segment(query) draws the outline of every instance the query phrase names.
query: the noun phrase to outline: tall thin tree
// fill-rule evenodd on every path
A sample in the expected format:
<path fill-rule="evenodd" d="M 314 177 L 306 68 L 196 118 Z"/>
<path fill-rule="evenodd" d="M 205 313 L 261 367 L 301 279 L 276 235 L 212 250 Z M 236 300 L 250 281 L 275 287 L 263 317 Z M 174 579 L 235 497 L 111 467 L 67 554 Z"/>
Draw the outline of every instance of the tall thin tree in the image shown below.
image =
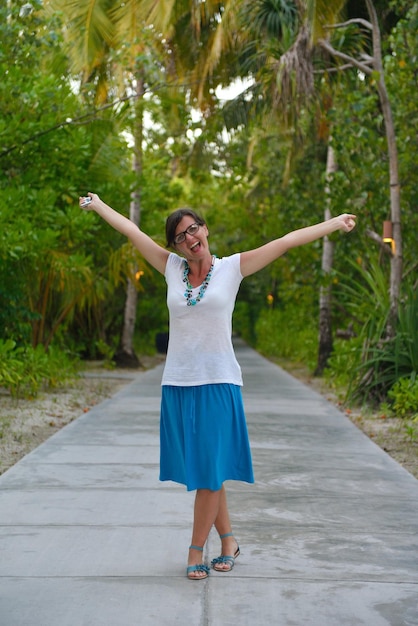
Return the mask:
<path fill-rule="evenodd" d="M 382 55 L 381 35 L 377 13 L 372 0 L 366 0 L 366 4 L 370 21 L 360 18 L 355 18 L 343 23 L 335 24 L 332 28 L 343 28 L 351 24 L 356 24 L 366 29 L 370 33 L 372 46 L 372 55 L 364 51 L 360 58 L 349 55 L 335 48 L 328 39 L 318 36 L 317 43 L 332 56 L 343 61 L 345 66 L 349 66 L 355 68 L 373 79 L 379 98 L 384 120 L 388 152 L 390 211 L 393 228 L 394 249 L 391 258 L 390 287 L 390 311 L 386 328 L 387 337 L 395 337 L 399 298 L 401 289 L 403 260 L 402 253 L 401 209 L 398 155 L 395 129 L 390 99 L 387 90 Z M 322 27 L 328 26 L 323 20 Z"/>
<path fill-rule="evenodd" d="M 134 146 L 133 159 L 134 187 L 132 191 L 129 214 L 131 220 L 139 226 L 141 214 L 141 189 L 143 122 L 143 100 L 146 76 L 145 65 L 149 63 L 149 57 L 158 47 L 150 48 L 147 44 L 153 35 L 152 31 L 146 29 L 146 21 L 141 2 L 137 1 L 121 3 L 110 0 L 92 0 L 85 2 L 78 0 L 69 3 L 64 0 L 45 0 L 45 7 L 50 10 L 59 10 L 65 17 L 65 32 L 68 54 L 72 62 L 72 71 L 75 76 L 79 76 L 81 85 L 88 85 L 95 91 L 95 103 L 101 103 L 113 98 L 131 100 L 133 113 L 132 134 Z M 125 306 L 124 319 L 120 347 L 115 357 L 121 365 L 136 366 L 138 362 L 133 343 L 136 319 L 137 291 L 135 283 L 132 279 L 128 279 Z"/>

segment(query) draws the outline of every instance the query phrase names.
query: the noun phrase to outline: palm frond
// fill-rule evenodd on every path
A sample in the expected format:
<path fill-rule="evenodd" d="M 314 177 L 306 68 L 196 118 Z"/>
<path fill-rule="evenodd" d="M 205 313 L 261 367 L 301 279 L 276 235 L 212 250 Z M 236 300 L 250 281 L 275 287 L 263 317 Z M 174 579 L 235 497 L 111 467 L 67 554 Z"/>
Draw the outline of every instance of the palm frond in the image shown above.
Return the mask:
<path fill-rule="evenodd" d="M 311 31 L 312 41 L 316 41 L 320 38 L 327 37 L 329 33 L 328 27 L 333 25 L 340 20 L 342 12 L 347 4 L 346 0 L 334 0 L 330 3 L 329 0 L 307 0 L 306 4 L 307 8 L 307 17 L 308 21 L 311 25 Z"/>
<path fill-rule="evenodd" d="M 102 62 L 107 48 L 113 47 L 115 32 L 112 22 L 109 18 L 108 12 L 112 4 L 112 0 L 89 0 L 82 2 L 75 0 L 45 0 L 44 4 L 46 9 L 61 13 L 65 24 L 65 29 L 64 33 L 67 46 L 71 47 L 72 71 L 76 74 L 82 74 L 86 81 L 93 69 L 97 68 Z"/>
<path fill-rule="evenodd" d="M 300 29 L 294 44 L 283 54 L 279 60 L 275 62 L 274 67 L 276 74 L 276 82 L 274 92 L 274 99 L 276 106 L 284 111 L 294 107 L 296 114 L 313 92 L 314 85 L 313 62 L 311 42 L 309 29 L 305 26 Z"/>

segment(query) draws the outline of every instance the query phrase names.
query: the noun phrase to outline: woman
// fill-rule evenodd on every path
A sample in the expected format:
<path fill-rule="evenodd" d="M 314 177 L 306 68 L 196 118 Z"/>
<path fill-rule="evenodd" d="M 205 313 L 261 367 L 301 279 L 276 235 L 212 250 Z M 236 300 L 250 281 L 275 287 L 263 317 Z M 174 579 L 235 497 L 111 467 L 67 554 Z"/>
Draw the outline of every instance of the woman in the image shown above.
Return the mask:
<path fill-rule="evenodd" d="M 316 240 L 338 230 L 351 231 L 355 225 L 355 215 L 344 214 L 322 223 L 297 230 L 255 249 L 218 259 L 211 254 L 208 241 L 209 230 L 206 224 L 192 209 L 179 209 L 169 216 L 166 223 L 167 246 L 175 249 L 174 254 L 156 243 L 129 220 L 104 203 L 96 194 L 88 193 L 88 199 L 80 197 L 80 206 L 97 213 L 114 228 L 126 236 L 150 264 L 165 276 L 167 284 L 167 303 L 170 317 L 169 342 L 162 383 L 160 434 L 160 480 L 172 480 L 186 485 L 188 490 L 196 490 L 192 536 L 188 559 L 187 576 L 192 580 L 203 580 L 209 575 L 209 569 L 203 562 L 203 547 L 214 524 L 221 540 L 221 555 L 212 561 L 212 567 L 219 572 L 230 572 L 240 551 L 232 532 L 223 482 L 229 479 L 254 482 L 247 430 L 241 395 L 242 377 L 232 346 L 232 316 L 236 296 L 242 279 L 260 270 L 290 249 Z"/>

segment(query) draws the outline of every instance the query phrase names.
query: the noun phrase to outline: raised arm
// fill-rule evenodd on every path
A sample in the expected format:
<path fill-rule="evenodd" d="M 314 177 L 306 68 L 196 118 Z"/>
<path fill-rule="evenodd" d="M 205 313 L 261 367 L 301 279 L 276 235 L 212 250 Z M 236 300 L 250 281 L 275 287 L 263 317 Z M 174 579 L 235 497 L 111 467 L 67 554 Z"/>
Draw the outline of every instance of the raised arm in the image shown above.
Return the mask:
<path fill-rule="evenodd" d="M 93 210 L 111 226 L 129 239 L 134 246 L 153 267 L 163 274 L 164 274 L 169 252 L 164 248 L 152 240 L 149 236 L 144 233 L 130 220 L 113 209 L 102 201 L 97 194 L 89 193 L 88 195 L 91 199 L 90 205 L 82 206 L 82 202 L 86 199 L 80 196 L 79 200 L 81 208 L 88 210 Z"/>
<path fill-rule="evenodd" d="M 324 222 L 293 231 L 256 249 L 247 251 L 241 254 L 241 272 L 244 277 L 252 274 L 260 270 L 284 254 L 290 249 L 315 241 L 338 230 L 349 232 L 355 227 L 355 222 L 356 216 L 351 214 L 343 214 Z"/>

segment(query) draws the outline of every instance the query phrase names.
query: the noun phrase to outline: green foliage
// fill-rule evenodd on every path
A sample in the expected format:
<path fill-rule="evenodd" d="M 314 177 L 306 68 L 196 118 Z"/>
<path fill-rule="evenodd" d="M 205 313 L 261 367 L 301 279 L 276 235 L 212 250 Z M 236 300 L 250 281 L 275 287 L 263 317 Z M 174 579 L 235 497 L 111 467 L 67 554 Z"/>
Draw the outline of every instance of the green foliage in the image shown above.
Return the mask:
<path fill-rule="evenodd" d="M 400 378 L 411 377 L 414 381 L 418 371 L 417 331 L 418 325 L 418 295 L 411 290 L 405 299 L 399 305 L 399 317 L 396 336 L 392 339 L 387 339 L 383 335 L 376 344 L 370 346 L 365 360 L 358 369 L 361 376 L 353 394 L 379 400 L 385 398 L 389 389 L 393 387 Z"/>
<path fill-rule="evenodd" d="M 399 319 L 397 329 L 397 338 L 404 348 L 405 359 L 407 366 L 411 373 L 418 373 L 418 293 L 417 286 L 413 285 L 405 289 L 405 295 L 400 304 L 399 309 Z"/>
<path fill-rule="evenodd" d="M 418 414 L 418 379 L 414 376 L 409 378 L 399 378 L 388 393 L 388 397 L 392 400 L 392 406 L 396 416 L 404 418 L 414 416 L 414 414 Z"/>
<path fill-rule="evenodd" d="M 41 345 L 35 348 L 29 347 L 19 347 L 11 339 L 4 341 L 0 339 L 0 386 L 9 391 L 13 397 L 35 397 L 42 387 L 58 387 L 75 375 L 75 361 L 60 350 L 51 350 L 47 353 Z"/>
<path fill-rule="evenodd" d="M 82 212 L 78 206 L 78 196 L 94 188 L 125 206 L 129 203 L 129 185 L 123 185 L 124 175 L 130 168 L 125 142 L 117 131 L 118 112 L 103 110 L 99 116 L 95 111 L 85 112 L 80 98 L 75 92 L 74 82 L 63 69 L 62 42 L 56 15 L 50 18 L 37 11 L 41 3 L 34 2 L 35 11 L 19 14 L 19 3 L 11 3 L 0 9 L 1 25 L 0 68 L 3 78 L 0 88 L 0 132 L 3 147 L 0 156 L 0 337 L 13 339 L 20 345 L 47 345 L 58 339 L 61 345 L 79 343 L 70 335 L 64 336 L 76 319 L 107 319 L 101 309 L 114 307 L 112 297 L 117 286 L 108 263 L 122 239 L 93 216 Z M 99 336 L 105 331 L 98 325 Z M 126 266 L 123 270 L 126 281 Z"/>
<path fill-rule="evenodd" d="M 330 385 L 336 388 L 345 390 L 352 387 L 353 372 L 357 371 L 361 357 L 363 345 L 363 337 L 355 337 L 348 340 L 344 340 L 335 338 L 333 344 L 333 351 L 328 361 L 328 367 L 324 372 L 324 376 L 328 381 Z"/>
<path fill-rule="evenodd" d="M 256 325 L 257 340 L 256 345 L 257 349 L 266 356 L 271 356 L 287 358 L 304 363 L 309 369 L 314 369 L 317 353 L 317 328 L 312 316 L 308 317 L 306 311 L 296 306 L 289 306 L 284 310 L 272 309 L 261 313 Z"/>
<path fill-rule="evenodd" d="M 394 105 L 393 109 L 396 128 L 402 198 L 403 230 L 403 257 L 406 265 L 412 264 L 416 259 L 416 234 L 418 230 L 418 212 L 416 208 L 417 189 L 416 156 L 418 149 L 418 110 L 415 97 L 410 97 L 417 91 L 418 59 L 418 4 L 414 2 L 405 2 L 411 6 L 403 18 L 399 21 L 391 32 L 387 42 L 388 50 L 384 60 L 385 66 L 387 86 Z M 400 10 L 402 4 L 399 0 L 395 4 Z"/>
<path fill-rule="evenodd" d="M 346 309 L 346 313 L 351 321 L 355 337 L 348 341 L 336 341 L 334 345 L 334 351 L 329 360 L 329 371 L 327 376 L 342 385 L 348 385 L 349 391 L 349 398 L 353 399 L 359 397 L 365 398 L 372 395 L 375 385 L 380 386 L 380 380 L 378 376 L 379 362 L 374 363 L 376 347 L 381 344 L 390 304 L 389 299 L 387 277 L 383 268 L 374 261 L 368 267 L 356 262 L 349 260 L 347 264 L 352 270 L 351 276 L 338 276 L 341 280 L 338 289 L 338 296 L 341 305 Z"/>
<path fill-rule="evenodd" d="M 115 367 L 114 361 L 114 357 L 116 350 L 115 348 L 107 344 L 102 340 L 100 339 L 96 341 L 96 346 L 99 353 L 101 355 L 104 357 L 104 364 L 106 368 L 111 369 Z"/>
<path fill-rule="evenodd" d="M 323 219 L 326 145 L 331 128 L 339 168 L 330 185 L 331 213 L 354 212 L 359 216 L 359 229 L 348 237 L 335 236 L 335 280 L 347 285 L 347 290 L 333 290 L 335 325 L 352 321 L 358 336 L 349 342 L 336 341 L 331 364 L 336 377 L 353 372 L 352 389 L 365 380 L 364 394 L 380 396 L 397 377 L 416 371 L 417 337 L 415 319 L 403 300 L 399 314 L 400 331 L 394 343 L 385 342 L 383 334 L 388 307 L 387 265 L 370 262 L 376 251 L 365 234 L 366 227 L 381 233 L 381 221 L 388 218 L 389 204 L 386 139 L 374 86 L 357 72 L 344 72 L 345 82 L 330 96 L 328 78 L 318 73 L 327 99 L 321 114 L 306 107 L 294 128 L 283 131 L 282 114 L 275 113 L 267 90 L 250 90 L 242 98 L 255 115 L 239 118 L 249 126 L 235 126 L 226 142 L 222 110 L 218 110 L 214 91 L 220 74 L 225 85 L 238 67 L 225 64 L 205 88 L 207 107 L 201 120 L 193 119 L 188 101 L 190 88 L 176 93 L 160 84 L 157 97 L 149 89 L 160 77 L 164 63 L 154 63 L 153 34 L 145 41 L 151 52 L 137 54 L 152 79 L 143 103 L 157 124 L 144 130 L 143 172 L 140 181 L 131 171 L 131 156 L 120 131 L 132 131 L 133 119 L 129 105 L 99 110 L 90 109 L 94 88 L 106 77 L 111 97 L 116 82 L 112 64 L 100 77 L 98 68 L 91 83 L 77 93 L 78 76 L 70 76 L 57 15 L 47 18 L 35 0 L 33 13 L 18 15 L 24 0 L 0 7 L 0 137 L 0 337 L 17 342 L 14 351 L 39 340 L 73 348 L 86 356 L 96 356 L 98 348 L 110 355 L 118 346 L 122 324 L 126 280 L 133 267 L 122 237 L 95 215 L 79 211 L 76 197 L 92 189 L 127 216 L 131 190 L 141 188 L 141 227 L 157 241 L 163 242 L 165 216 L 177 205 L 192 204 L 209 222 L 211 247 L 218 256 L 256 247 L 291 230 Z M 297 356 L 307 363 L 315 362 L 317 293 L 323 278 L 320 271 L 321 241 L 294 251 L 242 283 L 234 319 L 234 330 L 269 354 Z M 417 6 L 411 2 L 410 11 L 395 27 L 383 44 L 387 84 L 391 95 L 399 149 L 405 262 L 412 269 L 416 262 L 416 233 L 418 228 L 416 159 L 418 135 L 418 116 L 415 98 L 417 69 Z M 252 57 L 253 77 L 259 70 L 273 90 L 275 73 L 270 56 L 286 44 L 282 28 L 287 25 L 290 40 L 296 31 L 295 19 L 279 20 L 287 3 L 273 2 L 252 26 L 257 26 L 257 38 L 241 54 L 244 61 Z M 145 270 L 139 294 L 136 343 L 154 345 L 155 332 L 165 332 L 168 318 L 164 301 L 164 278 Z M 196 70 L 196 59 L 203 57 L 212 27 L 207 23 L 200 47 L 184 61 Z M 187 7 L 182 29 L 176 35 L 177 44 L 193 45 Z M 255 15 L 263 3 L 246 3 L 249 15 Z M 275 309 L 266 310 L 266 295 L 273 294 Z M 362 259 L 363 275 L 348 259 Z M 269 116 L 256 117 L 255 112 L 270 108 Z M 130 46 L 124 46 L 121 55 L 129 55 Z M 120 9 L 128 15 L 131 6 Z"/>
<path fill-rule="evenodd" d="M 251 315 L 249 303 L 247 301 L 237 300 L 235 308 L 233 318 L 233 333 L 239 336 L 246 341 L 252 345 L 255 341 L 255 335 L 251 332 L 252 326 L 250 319 L 250 315 Z"/>
<path fill-rule="evenodd" d="M 364 400 L 372 402 L 381 402 L 385 400 L 389 391 L 399 379 L 416 375 L 418 364 L 418 340 L 416 330 L 418 326 L 418 300 L 416 291 L 412 288 L 406 290 L 405 295 L 399 304 L 399 316 L 396 336 L 392 339 L 387 338 L 385 334 L 386 319 L 389 312 L 389 288 L 384 269 L 375 262 L 366 267 L 349 262 L 357 270 L 340 289 L 340 299 L 350 316 L 356 337 L 346 342 L 336 342 L 334 353 L 331 357 L 329 363 L 331 371 L 328 375 L 336 380 L 349 386 L 348 396 L 350 400 Z"/>
<path fill-rule="evenodd" d="M 349 258 L 346 263 L 351 269 L 351 276 L 336 274 L 341 281 L 338 292 L 340 300 L 354 323 L 357 334 L 365 341 L 367 351 L 367 345 L 376 345 L 383 335 L 390 304 L 389 294 L 388 271 L 373 258 L 369 263 L 365 263 L 359 258 L 356 262 Z"/>
<path fill-rule="evenodd" d="M 9 339 L 3 342 L 0 338 L 0 385 L 12 391 L 18 388 L 21 378 L 22 362 L 19 358 L 19 353 L 15 350 L 16 344 L 13 340 Z"/>

